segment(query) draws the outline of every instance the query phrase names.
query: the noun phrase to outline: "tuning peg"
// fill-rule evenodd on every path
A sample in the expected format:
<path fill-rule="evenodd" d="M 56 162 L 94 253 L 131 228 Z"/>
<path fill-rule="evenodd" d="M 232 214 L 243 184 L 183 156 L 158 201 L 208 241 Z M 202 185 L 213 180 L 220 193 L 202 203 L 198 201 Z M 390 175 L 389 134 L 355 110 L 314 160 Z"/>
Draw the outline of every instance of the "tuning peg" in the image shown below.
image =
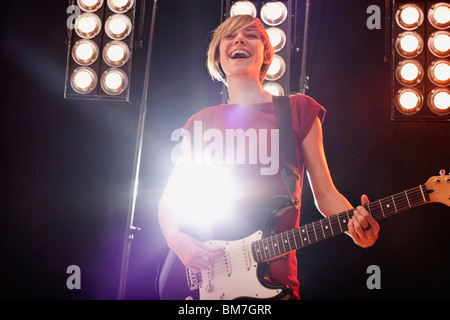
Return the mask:
<path fill-rule="evenodd" d="M 439 173 L 441 177 L 442 176 L 445 176 L 445 170 L 443 169 L 441 169 Z"/>

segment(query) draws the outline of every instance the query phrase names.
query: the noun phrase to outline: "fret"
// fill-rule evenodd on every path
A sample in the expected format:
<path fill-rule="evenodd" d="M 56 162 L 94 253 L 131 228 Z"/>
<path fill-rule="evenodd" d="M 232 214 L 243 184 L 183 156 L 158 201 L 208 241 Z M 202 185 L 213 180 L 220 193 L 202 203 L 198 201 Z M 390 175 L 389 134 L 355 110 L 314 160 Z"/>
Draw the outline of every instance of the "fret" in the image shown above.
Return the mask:
<path fill-rule="evenodd" d="M 332 224 L 331 224 L 333 231 L 333 235 L 335 234 L 339 234 L 343 232 L 343 231 L 338 218 L 338 215 L 334 215 L 329 217 Z M 339 227 L 339 229 L 334 229 L 335 227 Z"/>
<path fill-rule="evenodd" d="M 314 226 L 314 222 L 309 225 L 313 230 L 314 234 L 314 238 L 316 238 L 316 242 L 320 240 L 318 239 L 317 238 L 316 228 Z"/>
<path fill-rule="evenodd" d="M 409 206 L 411 209 L 411 206 L 407 193 L 406 189 L 404 192 Z"/>
<path fill-rule="evenodd" d="M 264 238 L 266 239 L 263 239 L 262 244 L 263 244 L 263 248 L 264 256 L 265 260 L 273 256 L 270 253 L 270 249 L 268 243 L 268 238 Z"/>
<path fill-rule="evenodd" d="M 323 236 L 324 239 L 328 238 L 327 237 L 325 234 L 324 228 L 323 225 L 323 220 L 326 220 L 324 219 L 323 219 L 319 221 L 320 223 Z"/>
<path fill-rule="evenodd" d="M 288 239 L 283 239 L 283 234 L 286 234 L 287 237 L 287 232 L 283 232 L 285 233 L 280 233 L 280 237 L 282 242 L 284 252 L 287 252 L 291 250 L 290 248 L 287 250 L 285 245 L 288 244 Z"/>
<path fill-rule="evenodd" d="M 343 232 L 347 230 L 348 230 L 348 222 L 349 220 L 348 211 L 346 212 L 342 212 L 342 213 L 337 216 L 339 216 L 342 233 Z M 343 225 L 343 229 L 342 227 Z"/>
<path fill-rule="evenodd" d="M 295 248 L 300 248 L 300 247 L 297 242 L 295 234 L 295 231 L 298 231 L 298 229 L 294 229 L 293 231 L 292 229 L 292 234 L 295 245 Z"/>
<path fill-rule="evenodd" d="M 269 237 L 271 238 L 271 242 L 274 255 L 275 256 L 277 256 L 281 253 L 280 252 L 277 241 L 277 236 L 275 235 L 276 236 Z M 276 249 L 278 249 L 278 253 L 277 254 Z"/>
<path fill-rule="evenodd" d="M 420 190 L 425 204 L 426 200 L 422 187 L 422 185 L 418 186 L 420 187 Z"/>
<path fill-rule="evenodd" d="M 370 203 L 364 206 L 365 208 L 369 213 L 369 214 L 373 216 L 372 211 L 371 213 Z"/>
<path fill-rule="evenodd" d="M 331 225 L 330 218 L 326 218 L 326 219 L 321 220 L 328 223 L 325 225 L 326 237 L 330 237 L 335 235 L 334 234 L 333 229 Z M 331 231 L 331 235 L 329 234 Z"/>
<path fill-rule="evenodd" d="M 379 202 L 379 206 L 380 206 L 383 217 L 385 217 L 385 215 L 381 201 L 382 200 L 377 201 Z"/>
<path fill-rule="evenodd" d="M 258 261 L 262 261 L 263 259 L 262 253 L 261 250 L 261 240 L 257 241 L 256 240 L 253 244 L 252 242 L 252 247 L 254 250 L 254 255 L 256 255 L 256 260 Z"/>
<path fill-rule="evenodd" d="M 394 205 L 395 212 L 398 213 L 398 212 L 395 202 L 393 195 L 391 195 L 393 205 Z"/>

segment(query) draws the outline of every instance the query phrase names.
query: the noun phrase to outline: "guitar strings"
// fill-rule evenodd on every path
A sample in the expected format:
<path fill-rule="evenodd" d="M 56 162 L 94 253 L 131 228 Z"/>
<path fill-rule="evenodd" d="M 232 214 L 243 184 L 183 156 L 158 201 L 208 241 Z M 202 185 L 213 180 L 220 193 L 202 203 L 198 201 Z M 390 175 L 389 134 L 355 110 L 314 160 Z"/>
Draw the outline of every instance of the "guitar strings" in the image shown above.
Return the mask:
<path fill-rule="evenodd" d="M 250 244 L 246 243 L 236 248 L 224 248 L 226 257 L 220 258 L 211 268 L 213 278 L 215 273 L 229 272 L 233 272 L 233 268 L 239 268 L 243 266 L 253 268 L 249 263 L 257 263 L 264 260 L 258 259 L 253 251 L 252 244 L 263 246 L 265 241 L 267 245 L 269 241 L 278 243 L 276 247 L 281 247 L 278 245 L 280 238 L 283 243 L 283 233 L 288 241 L 291 234 L 293 240 L 297 242 L 302 242 L 302 247 L 296 243 L 296 249 L 291 249 L 291 244 L 289 243 L 289 251 L 283 246 L 283 253 L 279 251 L 279 255 L 287 253 L 294 250 L 305 246 L 301 240 L 301 234 L 295 235 L 295 232 L 305 228 L 307 234 L 310 225 L 315 230 L 315 224 L 320 226 L 322 230 L 322 237 L 325 233 L 322 222 L 327 221 L 331 227 L 332 225 L 331 219 L 345 215 L 350 219 L 353 215 L 354 208 L 347 211 L 339 213 L 321 220 L 315 221 L 309 224 L 254 241 Z M 422 185 L 390 196 L 364 205 L 375 219 L 379 220 L 422 204 L 433 202 L 429 197 L 429 190 L 424 189 Z M 334 233 L 330 236 L 325 236 L 320 239 L 317 238 L 317 232 L 315 232 L 316 241 L 312 241 L 308 237 L 308 245 L 329 237 L 340 234 L 345 231 L 340 223 L 339 228 L 342 232 L 338 233 Z M 448 185 L 442 184 L 437 184 L 433 187 L 433 191 L 438 193 L 448 187 Z M 202 271 L 202 278 L 207 277 L 208 271 Z M 253 257 L 246 263 L 246 255 Z M 387 203 L 385 208 L 382 207 L 383 202 Z M 271 258 L 277 256 L 277 254 L 273 255 L 270 253 Z M 275 248 L 271 251 L 276 254 Z M 389 206 L 391 202 L 393 207 Z M 264 254 L 260 253 L 261 257 Z"/>

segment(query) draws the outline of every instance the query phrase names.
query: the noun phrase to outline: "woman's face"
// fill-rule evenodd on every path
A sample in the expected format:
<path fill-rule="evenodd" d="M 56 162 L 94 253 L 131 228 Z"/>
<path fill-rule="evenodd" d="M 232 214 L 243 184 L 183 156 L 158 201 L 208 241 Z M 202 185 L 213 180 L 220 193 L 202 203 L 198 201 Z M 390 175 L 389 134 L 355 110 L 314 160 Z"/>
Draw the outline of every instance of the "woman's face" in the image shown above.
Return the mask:
<path fill-rule="evenodd" d="M 228 80 L 233 77 L 255 78 L 259 80 L 260 71 L 264 60 L 264 46 L 260 36 L 256 29 L 249 28 L 233 32 L 223 38 L 220 43 L 219 47 L 220 57 L 220 61 L 222 68 L 225 73 Z"/>

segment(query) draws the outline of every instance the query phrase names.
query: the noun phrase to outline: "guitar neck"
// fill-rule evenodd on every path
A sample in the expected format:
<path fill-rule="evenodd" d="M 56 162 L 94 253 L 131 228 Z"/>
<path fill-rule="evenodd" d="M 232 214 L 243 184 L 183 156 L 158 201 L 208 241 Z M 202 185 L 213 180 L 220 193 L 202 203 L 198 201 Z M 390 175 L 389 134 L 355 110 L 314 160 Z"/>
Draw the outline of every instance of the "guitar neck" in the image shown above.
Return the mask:
<path fill-rule="evenodd" d="M 354 209 L 351 209 L 297 228 L 256 241 L 251 244 L 252 251 L 255 261 L 260 262 L 267 261 L 285 254 L 291 251 L 299 249 L 311 244 L 330 238 L 343 233 L 348 230 L 348 222 L 352 218 Z M 379 200 L 363 206 L 377 221 L 407 210 L 413 207 L 421 205 L 430 202 L 429 192 L 424 184 L 416 187 Z"/>

